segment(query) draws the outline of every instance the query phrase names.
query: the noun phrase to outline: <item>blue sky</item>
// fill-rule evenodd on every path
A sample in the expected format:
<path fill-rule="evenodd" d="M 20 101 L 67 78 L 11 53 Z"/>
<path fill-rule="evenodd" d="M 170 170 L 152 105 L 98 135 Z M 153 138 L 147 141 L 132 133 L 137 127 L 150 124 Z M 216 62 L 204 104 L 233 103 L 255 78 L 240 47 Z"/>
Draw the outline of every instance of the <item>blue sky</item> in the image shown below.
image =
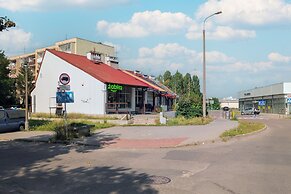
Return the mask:
<path fill-rule="evenodd" d="M 204 18 L 217 11 L 224 12 L 209 19 L 206 24 L 207 95 L 217 97 L 237 96 L 238 91 L 280 82 L 291 81 L 291 0 L 210 0 L 206 1 L 194 0 L 102 0 L 64 0 L 60 1 L 52 0 L 0 0 L 0 10 L 1 16 L 6 16 L 17 23 L 17 27 L 6 32 L 0 32 L 0 49 L 4 49 L 7 55 L 14 55 L 32 51 L 37 48 L 51 45 L 55 42 L 69 38 L 78 37 L 99 42 L 115 45 L 122 69 L 140 70 L 146 74 L 159 75 L 169 69 L 174 74 L 177 70 L 183 73 L 197 74 L 201 79 L 202 73 L 202 23 Z"/>

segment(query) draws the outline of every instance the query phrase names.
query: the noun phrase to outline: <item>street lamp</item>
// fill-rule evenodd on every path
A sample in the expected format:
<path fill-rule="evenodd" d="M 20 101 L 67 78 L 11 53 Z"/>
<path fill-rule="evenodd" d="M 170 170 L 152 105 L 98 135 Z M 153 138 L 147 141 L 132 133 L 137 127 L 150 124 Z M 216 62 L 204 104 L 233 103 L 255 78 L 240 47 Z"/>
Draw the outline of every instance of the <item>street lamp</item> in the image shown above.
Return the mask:
<path fill-rule="evenodd" d="M 205 119 L 206 115 L 206 64 L 205 47 L 205 24 L 208 18 L 209 19 L 211 17 L 222 13 L 222 11 L 220 11 L 210 15 L 204 19 L 203 26 L 203 116 Z"/>
<path fill-rule="evenodd" d="M 25 59 L 24 62 L 24 64 L 23 65 L 25 69 L 25 130 L 28 131 L 29 129 L 28 113 L 28 72 L 27 74 L 28 67 L 28 63 Z"/>

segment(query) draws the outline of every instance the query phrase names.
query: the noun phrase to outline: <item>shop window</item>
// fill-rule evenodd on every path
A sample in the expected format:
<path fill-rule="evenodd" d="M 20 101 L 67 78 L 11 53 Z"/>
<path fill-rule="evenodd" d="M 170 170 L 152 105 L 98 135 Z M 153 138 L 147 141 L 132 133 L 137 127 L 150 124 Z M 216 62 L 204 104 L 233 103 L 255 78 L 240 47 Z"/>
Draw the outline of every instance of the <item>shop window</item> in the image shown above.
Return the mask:
<path fill-rule="evenodd" d="M 137 89 L 136 92 L 136 107 L 137 107 L 141 108 L 143 103 L 143 92 L 142 91 Z"/>
<path fill-rule="evenodd" d="M 115 109 L 117 107 L 119 109 L 123 109 L 132 107 L 131 106 L 131 87 L 124 86 L 122 90 L 121 91 L 111 92 L 113 91 L 108 91 L 108 101 L 107 99 L 108 105 L 108 109 Z"/>

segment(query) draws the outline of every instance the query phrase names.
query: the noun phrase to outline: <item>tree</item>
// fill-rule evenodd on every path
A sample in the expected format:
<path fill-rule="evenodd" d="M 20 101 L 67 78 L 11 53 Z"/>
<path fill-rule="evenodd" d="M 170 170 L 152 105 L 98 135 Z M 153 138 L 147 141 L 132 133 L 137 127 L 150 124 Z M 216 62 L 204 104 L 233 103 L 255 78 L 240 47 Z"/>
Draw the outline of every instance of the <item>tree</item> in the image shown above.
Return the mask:
<path fill-rule="evenodd" d="M 17 97 L 18 100 L 23 107 L 24 106 L 25 100 L 25 79 L 26 67 L 22 67 L 17 77 L 15 83 L 16 81 Z M 27 72 L 28 86 L 28 96 L 30 96 L 30 94 L 32 91 L 34 87 L 33 81 L 34 81 L 33 71 L 28 64 L 27 68 Z"/>
<path fill-rule="evenodd" d="M 17 25 L 12 21 L 10 20 L 6 17 L 0 17 L 0 32 L 4 30 L 7 30 L 9 28 L 14 27 Z"/>
<path fill-rule="evenodd" d="M 179 96 L 178 102 L 177 105 L 177 114 L 186 117 L 186 118 L 202 116 L 202 94 L 200 90 L 200 84 L 199 79 L 197 75 L 193 75 L 193 77 L 188 73 L 187 72 L 184 76 L 178 71 L 173 75 L 172 76 L 170 71 L 166 71 L 163 76 L 162 75 L 159 79 L 164 81 L 162 83 L 167 86 Z"/>
<path fill-rule="evenodd" d="M 172 79 L 172 85 L 171 89 L 177 94 L 180 96 L 184 95 L 183 94 L 183 75 L 178 71 L 177 70 Z"/>
<path fill-rule="evenodd" d="M 4 53 L 4 51 L 0 51 L 0 92 L 0 105 L 6 107 L 15 104 L 15 91 L 14 80 L 9 78 L 9 76 L 10 70 L 8 69 L 9 61 L 6 57 Z"/>
<path fill-rule="evenodd" d="M 200 83 L 199 79 L 197 75 L 193 75 L 192 81 L 193 83 L 193 93 L 197 95 L 202 96 L 202 94 L 200 90 Z"/>
<path fill-rule="evenodd" d="M 189 73 L 185 73 L 187 74 L 183 77 L 183 94 L 188 96 L 188 97 L 192 96 L 190 95 L 193 94 L 193 85 L 191 75 Z"/>
<path fill-rule="evenodd" d="M 215 110 L 219 110 L 220 109 L 220 105 L 219 100 L 218 98 L 212 97 L 213 98 L 209 101 L 211 101 L 210 105 L 210 109 Z"/>
<path fill-rule="evenodd" d="M 166 71 L 163 76 L 163 84 L 168 87 L 171 88 L 172 86 L 172 82 L 171 84 L 172 80 L 172 76 L 170 71 Z"/>

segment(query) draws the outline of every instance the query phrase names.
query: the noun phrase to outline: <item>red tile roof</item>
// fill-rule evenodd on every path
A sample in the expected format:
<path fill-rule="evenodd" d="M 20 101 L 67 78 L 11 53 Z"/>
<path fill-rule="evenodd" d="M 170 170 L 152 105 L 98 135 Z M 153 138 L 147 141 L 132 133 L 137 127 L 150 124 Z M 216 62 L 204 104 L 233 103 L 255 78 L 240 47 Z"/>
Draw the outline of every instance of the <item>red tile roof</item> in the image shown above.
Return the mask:
<path fill-rule="evenodd" d="M 99 63 L 97 64 L 88 59 L 84 56 L 62 52 L 50 49 L 46 50 L 67 62 L 83 71 L 87 73 L 98 80 L 104 83 L 114 83 L 118 84 L 135 86 L 142 87 L 147 87 L 149 86 L 145 83 L 125 73 L 118 69 L 113 68 L 103 63 Z"/>

